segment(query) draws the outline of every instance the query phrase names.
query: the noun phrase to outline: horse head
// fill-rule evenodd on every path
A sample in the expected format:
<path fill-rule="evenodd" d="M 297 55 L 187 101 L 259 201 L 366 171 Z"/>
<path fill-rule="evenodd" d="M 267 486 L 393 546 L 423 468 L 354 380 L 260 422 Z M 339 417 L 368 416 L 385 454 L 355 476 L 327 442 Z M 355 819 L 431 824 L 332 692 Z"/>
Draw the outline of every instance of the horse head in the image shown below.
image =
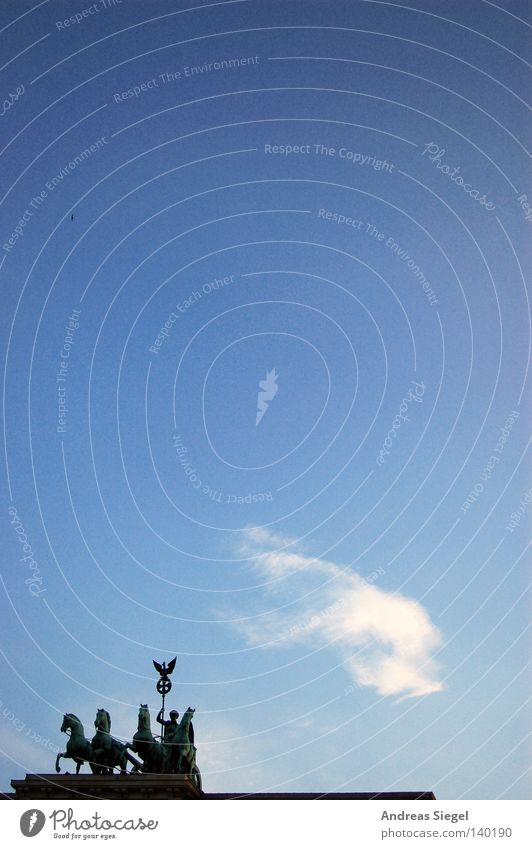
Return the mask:
<path fill-rule="evenodd" d="M 151 721 L 149 709 L 147 704 L 141 704 L 139 708 L 138 719 L 138 730 L 151 729 Z"/>
<path fill-rule="evenodd" d="M 81 723 L 77 716 L 72 713 L 65 713 L 64 715 L 62 724 L 60 730 L 61 732 L 65 732 L 69 729 L 72 729 L 75 724 L 81 725 Z"/>
<path fill-rule="evenodd" d="M 192 721 L 195 711 L 195 709 L 189 706 L 183 715 L 178 727 L 181 733 L 187 735 L 188 739 L 193 743 L 193 730 Z"/>
<path fill-rule="evenodd" d="M 94 723 L 95 728 L 106 733 L 110 733 L 111 724 L 111 720 L 110 715 L 108 711 L 102 708 L 97 710 L 96 717 Z"/>

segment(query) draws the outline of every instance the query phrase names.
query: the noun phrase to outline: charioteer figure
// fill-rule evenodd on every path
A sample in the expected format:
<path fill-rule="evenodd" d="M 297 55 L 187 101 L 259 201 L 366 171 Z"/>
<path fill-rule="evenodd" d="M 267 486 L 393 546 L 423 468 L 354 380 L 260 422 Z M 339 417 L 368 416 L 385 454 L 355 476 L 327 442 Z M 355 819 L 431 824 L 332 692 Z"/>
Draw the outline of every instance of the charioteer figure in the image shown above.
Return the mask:
<path fill-rule="evenodd" d="M 93 773 L 97 775 L 112 774 L 117 767 L 122 775 L 126 775 L 128 763 L 132 765 L 132 773 L 179 775 L 194 783 L 200 793 L 202 787 L 200 771 L 196 763 L 196 748 L 194 742 L 193 716 L 196 710 L 189 706 L 178 723 L 179 713 L 176 709 L 169 712 L 169 720 L 165 720 L 165 698 L 172 689 L 171 675 L 174 670 L 177 656 L 168 663 L 152 662 L 160 677 L 155 687 L 162 698 L 162 705 L 156 719 L 161 728 L 161 737 L 157 740 L 152 733 L 150 725 L 150 713 L 147 704 L 140 704 L 137 730 L 129 744 L 111 737 L 111 716 L 105 708 L 98 709 L 95 721 L 96 733 L 91 741 L 85 739 L 82 722 L 72 712 L 64 715 L 61 731 L 69 734 L 66 751 L 58 754 L 56 760 L 56 772 L 60 771 L 59 761 L 63 757 L 73 758 L 76 764 L 78 773 L 83 763 L 88 763 Z M 134 757 L 128 750 L 134 752 L 139 758 Z"/>
<path fill-rule="evenodd" d="M 161 736 L 164 743 L 165 742 L 174 737 L 178 725 L 177 720 L 179 716 L 179 712 L 175 710 L 171 710 L 169 714 L 170 719 L 165 721 L 162 707 L 157 716 L 157 721 L 162 727 L 162 732 Z"/>

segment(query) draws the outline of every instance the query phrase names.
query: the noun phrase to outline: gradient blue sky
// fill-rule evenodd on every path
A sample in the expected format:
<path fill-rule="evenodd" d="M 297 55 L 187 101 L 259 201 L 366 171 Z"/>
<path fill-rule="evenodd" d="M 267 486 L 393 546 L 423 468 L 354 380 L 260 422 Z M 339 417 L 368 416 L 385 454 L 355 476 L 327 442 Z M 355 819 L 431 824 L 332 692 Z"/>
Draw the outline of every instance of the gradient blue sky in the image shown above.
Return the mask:
<path fill-rule="evenodd" d="M 198 761 L 208 790 L 433 790 L 439 798 L 529 798 L 529 543 L 532 492 L 527 471 L 530 316 L 525 277 L 531 256 L 525 241 L 529 224 L 527 3 L 441 0 L 411 2 L 238 0 L 234 2 L 40 2 L 5 0 L 0 6 L 2 45 L 0 324 L 3 361 L 3 494 L 1 787 L 25 772 L 49 771 L 67 739 L 58 731 L 65 710 L 79 714 L 90 737 L 96 708 L 108 708 L 117 737 L 132 738 L 139 702 L 159 707 L 151 661 L 178 657 L 170 703 L 181 710 L 194 705 Z M 274 368 L 278 390 L 256 426 L 259 383 Z M 67 359 L 62 354 L 71 315 L 77 316 Z M 58 432 L 60 396 L 67 408 Z"/>

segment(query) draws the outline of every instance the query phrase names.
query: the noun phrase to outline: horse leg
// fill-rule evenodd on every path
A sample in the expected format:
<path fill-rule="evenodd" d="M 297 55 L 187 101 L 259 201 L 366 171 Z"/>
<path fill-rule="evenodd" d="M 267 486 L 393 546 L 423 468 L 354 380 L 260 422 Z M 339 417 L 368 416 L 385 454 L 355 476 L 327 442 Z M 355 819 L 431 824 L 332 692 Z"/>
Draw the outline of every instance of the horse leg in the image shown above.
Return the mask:
<path fill-rule="evenodd" d="M 186 745 L 182 744 L 179 749 L 176 767 L 176 771 L 180 774 L 189 775 L 191 770 L 191 763 L 189 759 L 189 751 Z"/>
<path fill-rule="evenodd" d="M 90 766 L 93 774 L 99 775 L 103 775 L 107 774 L 107 764 L 104 750 L 100 748 L 93 748 L 90 757 Z"/>
<path fill-rule="evenodd" d="M 67 757 L 67 752 L 62 752 L 64 753 L 59 753 L 57 754 L 55 768 L 57 773 L 61 772 L 60 771 L 60 769 L 59 762 L 62 757 L 63 758 Z"/>
<path fill-rule="evenodd" d="M 84 762 L 84 761 L 76 757 L 74 757 L 74 761 L 76 762 L 76 775 L 78 775 L 81 767 Z"/>

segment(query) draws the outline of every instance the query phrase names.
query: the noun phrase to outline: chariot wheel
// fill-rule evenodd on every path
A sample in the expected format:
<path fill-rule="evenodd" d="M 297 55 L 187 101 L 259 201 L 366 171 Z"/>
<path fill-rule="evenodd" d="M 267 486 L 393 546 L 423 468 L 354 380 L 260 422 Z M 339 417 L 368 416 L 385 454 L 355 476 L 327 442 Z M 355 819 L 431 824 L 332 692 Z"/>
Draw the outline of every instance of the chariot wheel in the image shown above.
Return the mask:
<path fill-rule="evenodd" d="M 200 771 L 197 765 L 194 765 L 191 775 L 192 779 L 200 792 L 202 789 L 202 780 Z"/>

